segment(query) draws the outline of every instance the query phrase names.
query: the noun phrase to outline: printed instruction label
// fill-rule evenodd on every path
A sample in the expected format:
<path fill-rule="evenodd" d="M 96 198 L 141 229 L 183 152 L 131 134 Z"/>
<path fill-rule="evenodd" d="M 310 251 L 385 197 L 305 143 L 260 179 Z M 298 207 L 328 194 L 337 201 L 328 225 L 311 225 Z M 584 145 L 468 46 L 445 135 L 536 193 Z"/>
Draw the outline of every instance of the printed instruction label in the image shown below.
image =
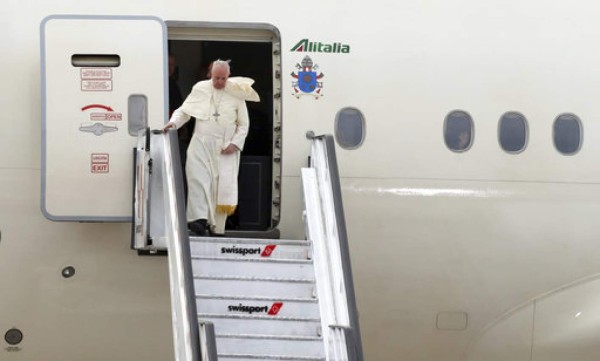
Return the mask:
<path fill-rule="evenodd" d="M 91 113 L 90 116 L 90 120 L 93 121 L 121 121 L 123 117 L 122 118 L 122 113 L 110 112 L 106 112 L 108 113 Z"/>
<path fill-rule="evenodd" d="M 81 91 L 113 91 L 113 85 L 112 78 L 113 74 L 111 68 L 83 68 L 80 73 L 81 79 Z"/>
<path fill-rule="evenodd" d="M 105 112 L 94 112 L 90 113 L 90 121 L 122 121 L 123 117 L 122 113 L 114 111 L 112 107 L 104 104 L 90 104 L 81 108 L 81 112 L 93 109 L 99 109 L 107 111 Z"/>
<path fill-rule="evenodd" d="M 108 68 L 81 68 L 81 80 L 112 80 L 112 69 Z"/>
<path fill-rule="evenodd" d="M 112 80 L 83 80 L 81 83 L 81 90 L 84 91 L 112 91 Z"/>

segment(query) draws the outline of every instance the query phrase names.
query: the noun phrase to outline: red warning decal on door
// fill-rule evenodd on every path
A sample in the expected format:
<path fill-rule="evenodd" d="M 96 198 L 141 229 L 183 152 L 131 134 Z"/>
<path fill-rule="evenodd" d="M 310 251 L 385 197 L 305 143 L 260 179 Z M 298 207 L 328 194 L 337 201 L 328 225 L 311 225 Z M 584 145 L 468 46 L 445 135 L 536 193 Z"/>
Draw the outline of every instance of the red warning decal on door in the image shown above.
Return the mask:
<path fill-rule="evenodd" d="M 112 80 L 85 80 L 81 82 L 81 90 L 84 91 L 112 91 Z"/>
<path fill-rule="evenodd" d="M 81 87 L 81 91 L 113 91 L 112 69 L 108 68 L 82 68 L 80 73 Z"/>
<path fill-rule="evenodd" d="M 91 156 L 91 173 L 109 173 L 109 154 L 107 153 L 92 153 Z"/>
<path fill-rule="evenodd" d="M 81 80 L 108 80 L 112 79 L 112 69 L 108 68 L 81 68 Z"/>
<path fill-rule="evenodd" d="M 114 111 L 112 107 L 106 105 L 100 104 L 90 104 L 81 108 L 81 112 L 93 109 L 97 109 L 106 111 L 104 112 L 100 112 L 96 111 L 90 113 L 90 121 L 122 121 L 123 117 L 122 113 Z"/>

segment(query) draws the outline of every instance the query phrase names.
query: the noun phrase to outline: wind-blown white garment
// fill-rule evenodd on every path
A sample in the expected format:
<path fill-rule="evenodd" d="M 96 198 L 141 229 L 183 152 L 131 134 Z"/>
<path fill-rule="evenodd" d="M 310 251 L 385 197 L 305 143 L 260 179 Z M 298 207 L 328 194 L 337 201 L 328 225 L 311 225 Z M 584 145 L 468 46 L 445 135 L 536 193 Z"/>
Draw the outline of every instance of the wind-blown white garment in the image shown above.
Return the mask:
<path fill-rule="evenodd" d="M 210 80 L 198 82 L 181 107 L 174 112 L 170 120 L 178 129 L 189 120 L 192 115 L 196 118 L 195 130 L 187 154 L 186 172 L 188 183 L 187 220 L 189 222 L 199 219 L 207 219 L 209 225 L 214 226 L 214 233 L 224 233 L 226 217 L 234 212 L 238 201 L 238 191 L 237 184 L 240 156 L 249 129 L 249 120 L 245 100 L 259 101 L 258 94 L 252 89 L 253 79 L 237 77 L 229 78 L 224 89 L 220 90 L 215 89 Z M 233 144 L 239 149 L 232 154 L 225 155 L 220 152 L 231 144 Z"/>

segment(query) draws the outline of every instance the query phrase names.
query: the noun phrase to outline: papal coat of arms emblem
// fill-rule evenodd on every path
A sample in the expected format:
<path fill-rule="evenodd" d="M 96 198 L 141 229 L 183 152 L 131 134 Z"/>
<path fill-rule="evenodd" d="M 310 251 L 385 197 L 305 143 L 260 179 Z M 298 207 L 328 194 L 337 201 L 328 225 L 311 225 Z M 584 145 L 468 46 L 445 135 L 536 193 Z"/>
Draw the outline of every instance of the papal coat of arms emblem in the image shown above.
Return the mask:
<path fill-rule="evenodd" d="M 323 84 L 320 80 L 325 76 L 322 72 L 317 75 L 318 65 L 313 63 L 312 59 L 308 56 L 305 56 L 300 64 L 296 64 L 297 72 L 292 72 L 291 75 L 295 80 L 292 84 L 294 91 L 293 95 L 297 98 L 307 95 L 312 95 L 317 99 L 323 95 L 322 92 Z"/>

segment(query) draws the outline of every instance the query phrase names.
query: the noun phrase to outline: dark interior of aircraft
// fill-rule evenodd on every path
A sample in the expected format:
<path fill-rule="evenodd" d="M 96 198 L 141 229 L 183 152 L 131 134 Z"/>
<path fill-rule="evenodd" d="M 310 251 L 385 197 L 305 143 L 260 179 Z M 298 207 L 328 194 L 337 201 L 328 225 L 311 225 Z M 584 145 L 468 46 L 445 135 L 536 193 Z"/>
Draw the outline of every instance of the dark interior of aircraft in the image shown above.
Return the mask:
<path fill-rule="evenodd" d="M 239 202 L 235 213 L 227 219 L 226 231 L 266 231 L 271 227 L 272 181 L 273 135 L 273 85 L 271 44 L 262 42 L 199 41 L 187 40 L 170 40 L 169 45 L 169 53 L 175 57 L 175 70 L 172 75 L 183 99 L 187 96 L 196 82 L 207 79 L 209 63 L 217 59 L 230 60 L 231 77 L 238 76 L 250 77 L 255 80 L 253 87 L 260 96 L 261 102 L 246 102 L 250 119 L 250 127 L 242 154 L 238 182 Z M 185 171 L 185 152 L 190 142 L 194 122 L 190 121 L 179 130 L 180 145 L 183 167 Z M 170 81 L 172 87 L 174 82 Z"/>

